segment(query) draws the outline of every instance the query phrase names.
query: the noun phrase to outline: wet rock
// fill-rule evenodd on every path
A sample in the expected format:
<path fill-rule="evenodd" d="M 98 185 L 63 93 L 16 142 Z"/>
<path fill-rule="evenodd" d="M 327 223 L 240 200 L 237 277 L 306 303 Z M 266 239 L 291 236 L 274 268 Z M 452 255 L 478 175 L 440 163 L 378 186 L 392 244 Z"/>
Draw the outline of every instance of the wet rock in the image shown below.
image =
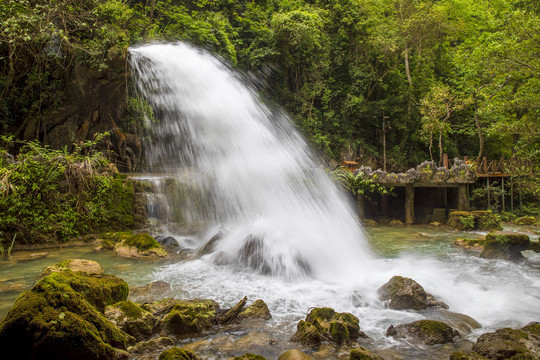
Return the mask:
<path fill-rule="evenodd" d="M 267 305 L 262 299 L 258 299 L 249 306 L 242 311 L 238 316 L 240 320 L 251 319 L 260 319 L 267 320 L 272 317 Z"/>
<path fill-rule="evenodd" d="M 360 347 L 353 349 L 350 351 L 349 360 L 384 360 L 383 358 L 374 354 L 371 351 L 361 346 Z"/>
<path fill-rule="evenodd" d="M 247 301 L 247 297 L 245 297 L 237 303 L 233 308 L 222 311 L 219 311 L 216 320 L 219 325 L 228 325 L 234 323 L 232 322 L 239 323 L 238 316 L 243 309 Z"/>
<path fill-rule="evenodd" d="M 481 335 L 477 340 L 472 349 L 474 352 L 489 359 L 537 359 L 540 351 L 540 325 L 537 323 L 531 323 L 520 330 L 508 328 L 500 329 L 494 332 Z"/>
<path fill-rule="evenodd" d="M 50 254 L 47 252 L 40 252 L 20 251 L 14 251 L 11 256 L 10 260 L 21 261 L 26 261 L 38 259 L 43 258 L 48 256 Z"/>
<path fill-rule="evenodd" d="M 138 234 L 133 234 L 129 232 L 110 232 L 99 235 L 102 241 L 102 249 L 109 250 L 114 250 L 118 256 L 132 258 L 162 258 L 167 256 L 167 253 L 155 239 L 148 234 L 144 233 Z"/>
<path fill-rule="evenodd" d="M 471 211 L 471 215 L 475 218 L 476 229 L 485 231 L 496 230 L 502 230 L 503 228 L 501 222 L 500 216 L 494 213 L 490 210 L 486 211 Z"/>
<path fill-rule="evenodd" d="M 233 359 L 234 360 L 267 360 L 266 358 L 260 355 L 250 354 L 252 353 L 247 353 Z"/>
<path fill-rule="evenodd" d="M 499 216 L 491 211 L 451 211 L 447 223 L 450 226 L 458 230 L 502 230 L 502 224 Z"/>
<path fill-rule="evenodd" d="M 70 260 L 66 260 L 46 268 L 42 271 L 41 275 L 44 276 L 48 275 L 53 272 L 63 271 L 68 270 L 75 272 L 81 272 L 89 274 L 103 274 L 103 269 L 100 264 L 94 261 L 82 259 L 72 259 Z"/>
<path fill-rule="evenodd" d="M 395 219 L 391 221 L 390 220 L 390 225 L 397 226 L 404 226 L 404 224 L 401 220 Z"/>
<path fill-rule="evenodd" d="M 156 240 L 167 253 L 171 253 L 175 254 L 179 253 L 182 249 L 178 242 L 174 237 L 170 236 L 159 236 L 155 238 L 157 239 Z"/>
<path fill-rule="evenodd" d="M 144 309 L 140 306 L 128 300 L 109 306 L 106 308 L 104 313 L 106 318 L 122 330 L 133 337 L 138 341 L 146 340 L 152 336 L 154 325 L 156 321 L 155 317 L 148 311 Z"/>
<path fill-rule="evenodd" d="M 537 223 L 536 219 L 532 216 L 524 216 L 526 217 L 521 217 L 514 220 L 514 223 L 518 225 L 536 225 Z"/>
<path fill-rule="evenodd" d="M 428 345 L 441 344 L 450 342 L 454 342 L 455 337 L 459 336 L 459 332 L 443 322 L 432 320 L 421 320 L 410 323 L 394 326 L 392 325 L 387 329 L 386 336 L 391 336 L 395 338 L 402 338 L 411 341 Z"/>
<path fill-rule="evenodd" d="M 431 318 L 434 320 L 442 321 L 460 332 L 460 334 L 470 334 L 474 330 L 481 328 L 481 324 L 473 318 L 465 314 L 457 313 L 449 311 L 445 309 L 439 309 L 430 313 Z"/>
<path fill-rule="evenodd" d="M 482 251 L 484 248 L 485 238 L 475 239 L 459 238 L 455 240 L 454 245 L 465 249 Z"/>
<path fill-rule="evenodd" d="M 425 309 L 431 306 L 439 306 L 445 308 L 449 308 L 446 304 L 440 301 L 438 301 L 430 294 L 425 291 L 422 286 L 412 279 L 395 275 L 390 281 L 379 288 L 377 292 L 381 301 L 385 301 L 388 302 L 388 307 L 397 310 L 420 310 Z"/>
<path fill-rule="evenodd" d="M 447 225 L 448 225 L 455 229 L 463 231 L 464 230 L 474 230 L 476 227 L 475 218 L 470 212 L 466 211 L 452 211 L 448 218 Z"/>
<path fill-rule="evenodd" d="M 202 255 L 206 255 L 214 252 L 216 247 L 217 243 L 223 239 L 226 234 L 226 233 L 225 229 L 221 227 L 218 230 L 202 247 L 199 251 L 198 254 L 202 256 Z"/>
<path fill-rule="evenodd" d="M 171 287 L 169 283 L 162 281 L 155 281 L 141 287 L 130 287 L 130 291 L 129 298 L 135 300 L 139 302 L 150 302 L 155 301 L 163 297 L 163 295 L 170 291 Z"/>
<path fill-rule="evenodd" d="M 0 343 L 3 358 L 37 358 L 116 359 L 127 359 L 126 347 L 135 340 L 116 327 L 104 317 L 102 312 L 106 306 L 126 299 L 128 294 L 128 285 L 122 280 L 114 276 L 99 274 L 89 274 L 82 272 L 67 270 L 52 272 L 39 281 L 32 289 L 19 297 L 0 325 Z"/>
<path fill-rule="evenodd" d="M 184 349 L 176 347 L 173 347 L 163 352 L 159 355 L 159 360 L 200 360 L 200 358 L 194 354 L 194 353 L 189 350 Z"/>
<path fill-rule="evenodd" d="M 312 360 L 314 359 L 310 356 L 300 351 L 295 349 L 291 349 L 286 351 L 282 354 L 279 356 L 278 360 Z"/>
<path fill-rule="evenodd" d="M 495 231 L 488 234 L 484 245 L 484 249 L 480 255 L 481 258 L 495 259 L 518 260 L 523 259 L 524 257 L 521 252 L 528 249 L 530 245 L 529 237 L 525 234 L 511 232 Z"/>
<path fill-rule="evenodd" d="M 475 353 L 466 353 L 459 351 L 453 352 L 450 356 L 449 360 L 487 360 L 487 358 Z"/>
<path fill-rule="evenodd" d="M 430 226 L 439 227 L 441 226 L 441 223 L 434 221 L 429 223 Z"/>
<path fill-rule="evenodd" d="M 177 300 L 168 298 L 152 303 L 143 305 L 144 309 L 150 311 L 159 321 L 157 327 L 162 336 L 166 336 L 171 335 L 176 336 L 180 336 L 188 334 L 196 334 L 211 327 L 217 323 L 216 318 L 219 306 L 215 301 L 205 299 L 183 300 Z"/>
<path fill-rule="evenodd" d="M 174 342 L 172 338 L 166 337 L 161 337 L 147 341 L 139 342 L 135 345 L 129 349 L 130 354 L 137 354 L 152 353 L 158 350 L 173 346 Z"/>
<path fill-rule="evenodd" d="M 317 345 L 324 341 L 336 342 L 337 344 L 348 343 L 355 340 L 360 336 L 367 337 L 364 333 L 360 331 L 359 322 L 358 318 L 349 313 L 336 313 L 332 308 L 315 308 L 307 315 L 305 320 L 301 320 L 297 325 L 297 331 L 290 341 L 295 341 L 300 342 L 306 345 Z"/>

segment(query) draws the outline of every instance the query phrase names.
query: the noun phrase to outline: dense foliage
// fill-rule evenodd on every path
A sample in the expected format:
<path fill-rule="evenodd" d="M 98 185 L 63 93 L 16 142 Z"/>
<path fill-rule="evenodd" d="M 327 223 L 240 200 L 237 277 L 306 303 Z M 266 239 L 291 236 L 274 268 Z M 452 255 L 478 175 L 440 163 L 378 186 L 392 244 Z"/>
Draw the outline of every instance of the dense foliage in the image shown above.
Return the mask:
<path fill-rule="evenodd" d="M 398 170 L 431 157 L 438 162 L 442 152 L 449 153 L 450 157 L 483 155 L 493 158 L 517 156 L 538 160 L 540 152 L 539 128 L 540 90 L 540 19 L 538 2 L 531 0 L 501 0 L 486 2 L 470 0 L 444 0 L 435 2 L 424 0 L 270 0 L 244 1 L 220 0 L 68 0 L 13 0 L 0 3 L 0 116 L 4 132 L 20 130 L 25 119 L 58 102 L 65 75 L 74 62 L 82 62 L 98 68 L 108 67 L 114 58 L 125 57 L 128 45 L 153 39 L 185 40 L 211 49 L 245 70 L 264 73 L 271 97 L 290 111 L 300 128 L 323 153 L 334 159 L 353 156 L 368 162 L 381 162 L 382 132 L 386 133 L 389 168 Z"/>
<path fill-rule="evenodd" d="M 77 147 L 77 153 L 68 153 L 43 147 L 36 142 L 24 142 L 17 157 L 13 159 L 4 149 L 0 150 L 0 227 L 0 246 L 7 247 L 16 236 L 18 242 L 44 242 L 54 240 L 63 241 L 91 231 L 96 232 L 103 228 L 128 228 L 133 226 L 133 187 L 128 183 L 115 177 L 103 155 L 92 150 L 96 142 L 88 142 Z M 12 146 L 14 140 L 3 138 L 4 145 Z M 88 155 L 77 155 L 85 151 Z"/>

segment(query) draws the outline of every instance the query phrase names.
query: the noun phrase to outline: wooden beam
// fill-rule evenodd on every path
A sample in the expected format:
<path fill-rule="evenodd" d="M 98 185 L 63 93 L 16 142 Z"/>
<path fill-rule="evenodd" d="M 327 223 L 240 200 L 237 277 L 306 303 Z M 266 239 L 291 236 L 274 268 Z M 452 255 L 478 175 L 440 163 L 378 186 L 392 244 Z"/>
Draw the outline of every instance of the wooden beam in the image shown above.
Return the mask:
<path fill-rule="evenodd" d="M 414 188 L 413 184 L 406 184 L 405 189 L 405 222 L 408 226 L 409 225 L 414 223 Z"/>

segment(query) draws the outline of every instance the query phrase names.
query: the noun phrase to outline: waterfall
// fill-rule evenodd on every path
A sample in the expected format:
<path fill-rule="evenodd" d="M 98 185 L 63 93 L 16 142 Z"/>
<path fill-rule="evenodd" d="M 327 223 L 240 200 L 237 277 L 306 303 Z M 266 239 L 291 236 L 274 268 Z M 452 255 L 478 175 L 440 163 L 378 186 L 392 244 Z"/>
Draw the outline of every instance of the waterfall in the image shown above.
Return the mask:
<path fill-rule="evenodd" d="M 153 108 L 155 120 L 151 122 L 151 140 L 147 145 L 148 161 L 152 171 L 167 172 L 198 189 L 196 197 L 187 203 L 197 204 L 187 211 L 190 222 L 204 223 L 208 230 L 218 227 L 221 229 L 207 257 L 215 262 L 247 266 L 263 273 L 290 278 L 308 275 L 325 278 L 357 275 L 370 261 L 366 239 L 353 209 L 346 196 L 334 184 L 314 156 L 307 143 L 292 124 L 290 118 L 281 111 L 272 110 L 261 101 L 254 87 L 243 75 L 235 71 L 224 61 L 206 51 L 184 43 L 154 44 L 131 48 L 131 65 L 134 70 L 138 90 Z"/>

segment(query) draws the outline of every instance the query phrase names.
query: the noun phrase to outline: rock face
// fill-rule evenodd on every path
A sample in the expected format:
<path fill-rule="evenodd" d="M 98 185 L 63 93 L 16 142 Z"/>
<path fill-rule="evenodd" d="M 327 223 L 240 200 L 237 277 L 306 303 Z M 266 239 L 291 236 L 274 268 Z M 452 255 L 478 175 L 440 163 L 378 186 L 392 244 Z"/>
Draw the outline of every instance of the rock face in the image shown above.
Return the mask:
<path fill-rule="evenodd" d="M 395 275 L 390 281 L 379 288 L 377 292 L 381 301 L 385 301 L 388 302 L 388 307 L 397 310 L 421 310 L 433 306 L 438 306 L 444 308 L 449 308 L 443 301 L 438 301 L 430 294 L 425 291 L 422 286 L 412 279 Z"/>
<path fill-rule="evenodd" d="M 167 253 L 156 240 L 146 233 L 137 234 L 133 234 L 129 232 L 112 232 L 99 235 L 102 240 L 102 248 L 106 250 L 114 250 L 116 254 L 123 257 L 138 258 L 159 258 L 166 257 Z"/>
<path fill-rule="evenodd" d="M 267 305 L 262 299 L 258 299 L 249 306 L 242 311 L 238 316 L 239 320 L 250 319 L 262 319 L 267 320 L 272 317 Z"/>
<path fill-rule="evenodd" d="M 192 352 L 188 350 L 179 348 L 178 347 L 174 347 L 172 348 L 167 350 L 161 353 L 159 357 L 159 360 L 199 360 L 201 359 Z"/>
<path fill-rule="evenodd" d="M 429 320 L 421 320 L 410 323 L 398 325 L 394 327 L 393 325 L 388 328 L 386 334 L 387 336 L 391 336 L 395 338 L 403 338 L 411 341 L 428 345 L 441 344 L 450 342 L 454 342 L 455 337 L 459 336 L 459 332 L 455 330 L 445 323 L 439 321 Z"/>
<path fill-rule="evenodd" d="M 315 308 L 307 315 L 305 320 L 301 320 L 297 325 L 297 331 L 290 340 L 300 342 L 306 345 L 317 345 L 324 341 L 330 341 L 338 344 L 349 343 L 355 340 L 360 336 L 366 336 L 360 330 L 358 318 L 349 313 L 336 313 L 332 308 Z"/>
<path fill-rule="evenodd" d="M 363 347 L 359 347 L 351 350 L 349 357 L 349 360 L 384 360 L 383 358 L 374 354 L 367 349 Z"/>
<path fill-rule="evenodd" d="M 524 258 L 521 252 L 528 249 L 530 245 L 530 241 L 528 235 L 511 232 L 495 231 L 488 234 L 484 245 L 484 250 L 479 256 L 483 258 L 495 259 L 518 260 Z"/>
<path fill-rule="evenodd" d="M 106 359 L 127 359 L 126 347 L 135 340 L 116 327 L 105 318 L 102 312 L 108 305 L 126 300 L 129 291 L 128 286 L 124 281 L 113 276 L 75 272 L 67 269 L 60 271 L 54 271 L 42 279 L 29 291 L 20 296 L 11 310 L 0 324 L 0 346 L 3 350 L 2 356 L 8 358 Z M 57 268 L 63 268 L 62 264 L 57 264 Z"/>

